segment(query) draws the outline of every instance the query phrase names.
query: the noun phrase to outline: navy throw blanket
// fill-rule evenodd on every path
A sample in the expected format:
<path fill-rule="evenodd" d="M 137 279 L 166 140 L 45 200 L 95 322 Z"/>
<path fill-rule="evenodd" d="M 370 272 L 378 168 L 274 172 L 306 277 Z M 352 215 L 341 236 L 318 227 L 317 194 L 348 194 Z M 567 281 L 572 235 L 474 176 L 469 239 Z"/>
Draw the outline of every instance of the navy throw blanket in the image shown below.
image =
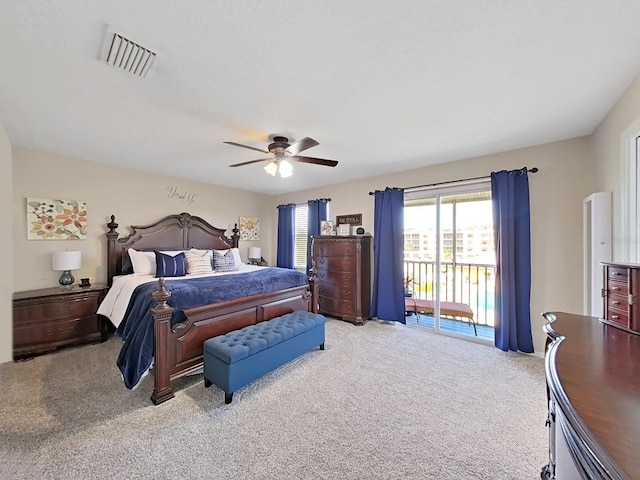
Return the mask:
<path fill-rule="evenodd" d="M 192 307 L 224 301 L 257 294 L 276 291 L 309 284 L 306 275 L 295 270 L 275 267 L 244 273 L 209 277 L 191 278 L 185 277 L 179 280 L 169 280 L 165 283 L 171 294 L 168 304 L 175 309 L 171 321 L 172 326 L 187 319 L 182 310 Z M 151 310 L 155 305 L 151 294 L 158 289 L 158 281 L 137 286 L 133 293 L 123 320 L 115 334 L 123 339 L 123 345 L 117 360 L 117 364 L 123 376 L 125 386 L 130 389 L 135 387 L 150 368 L 154 353 L 154 322 Z"/>

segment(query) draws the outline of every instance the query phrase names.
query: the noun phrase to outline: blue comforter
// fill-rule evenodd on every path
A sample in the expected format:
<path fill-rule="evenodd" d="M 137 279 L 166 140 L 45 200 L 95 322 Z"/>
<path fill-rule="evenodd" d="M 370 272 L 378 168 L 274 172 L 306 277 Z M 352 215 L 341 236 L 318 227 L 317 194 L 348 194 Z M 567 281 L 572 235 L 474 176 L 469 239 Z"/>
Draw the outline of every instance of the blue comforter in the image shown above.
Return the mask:
<path fill-rule="evenodd" d="M 307 278 L 303 273 L 293 270 L 275 267 L 265 269 L 244 273 L 211 277 L 189 278 L 167 281 L 167 287 L 172 294 L 168 302 L 175 310 L 171 320 L 172 325 L 186 320 L 182 310 L 192 307 L 234 299 L 250 295 L 276 291 L 308 284 Z M 155 305 L 151 294 L 158 289 L 157 281 L 138 286 L 133 293 L 123 320 L 116 331 L 116 335 L 122 338 L 124 342 L 116 363 L 122 374 L 126 388 L 131 389 L 135 387 L 150 368 L 154 352 L 154 321 L 150 310 Z"/>

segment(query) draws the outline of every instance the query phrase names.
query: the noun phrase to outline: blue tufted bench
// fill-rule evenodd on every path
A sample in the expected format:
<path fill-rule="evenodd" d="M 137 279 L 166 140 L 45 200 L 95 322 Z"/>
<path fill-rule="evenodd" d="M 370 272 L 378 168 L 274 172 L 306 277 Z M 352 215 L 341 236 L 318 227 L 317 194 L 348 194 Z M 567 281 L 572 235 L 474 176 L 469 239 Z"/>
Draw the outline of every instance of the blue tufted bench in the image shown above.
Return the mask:
<path fill-rule="evenodd" d="M 318 346 L 324 351 L 325 331 L 325 316 L 305 311 L 296 311 L 288 314 L 215 337 L 209 339 L 204 342 L 204 378 L 205 388 L 215 384 L 225 392 L 225 404 L 231 403 L 233 392 L 275 369 Z"/>

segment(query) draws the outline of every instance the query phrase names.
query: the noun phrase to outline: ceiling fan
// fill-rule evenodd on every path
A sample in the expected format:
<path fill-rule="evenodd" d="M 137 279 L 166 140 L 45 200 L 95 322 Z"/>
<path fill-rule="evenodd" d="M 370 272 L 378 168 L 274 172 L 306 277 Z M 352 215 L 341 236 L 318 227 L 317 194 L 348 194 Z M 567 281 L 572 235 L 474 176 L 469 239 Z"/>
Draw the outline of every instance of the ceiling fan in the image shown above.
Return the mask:
<path fill-rule="evenodd" d="M 298 155 L 301 152 L 319 144 L 316 140 L 306 137 L 290 145 L 288 138 L 281 136 L 273 136 L 273 142 L 268 145 L 268 151 L 258 148 L 233 142 L 223 142 L 223 143 L 253 150 L 273 155 L 269 157 L 253 160 L 230 165 L 230 167 L 237 167 L 265 161 L 271 162 L 265 168 L 268 174 L 275 176 L 277 172 L 283 177 L 287 177 L 292 175 L 292 167 L 290 161 L 295 161 L 305 163 L 334 167 L 338 164 L 338 161 Z"/>

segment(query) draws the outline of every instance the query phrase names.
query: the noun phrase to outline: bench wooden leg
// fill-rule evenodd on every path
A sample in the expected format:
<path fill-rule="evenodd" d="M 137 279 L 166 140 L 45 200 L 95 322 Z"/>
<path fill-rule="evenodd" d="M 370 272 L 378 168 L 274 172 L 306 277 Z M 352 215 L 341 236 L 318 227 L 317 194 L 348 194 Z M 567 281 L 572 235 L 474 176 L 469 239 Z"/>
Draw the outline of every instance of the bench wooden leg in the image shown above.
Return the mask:
<path fill-rule="evenodd" d="M 229 393 L 226 393 L 225 391 L 225 404 L 230 404 L 232 401 L 233 396 L 233 392 Z"/>

